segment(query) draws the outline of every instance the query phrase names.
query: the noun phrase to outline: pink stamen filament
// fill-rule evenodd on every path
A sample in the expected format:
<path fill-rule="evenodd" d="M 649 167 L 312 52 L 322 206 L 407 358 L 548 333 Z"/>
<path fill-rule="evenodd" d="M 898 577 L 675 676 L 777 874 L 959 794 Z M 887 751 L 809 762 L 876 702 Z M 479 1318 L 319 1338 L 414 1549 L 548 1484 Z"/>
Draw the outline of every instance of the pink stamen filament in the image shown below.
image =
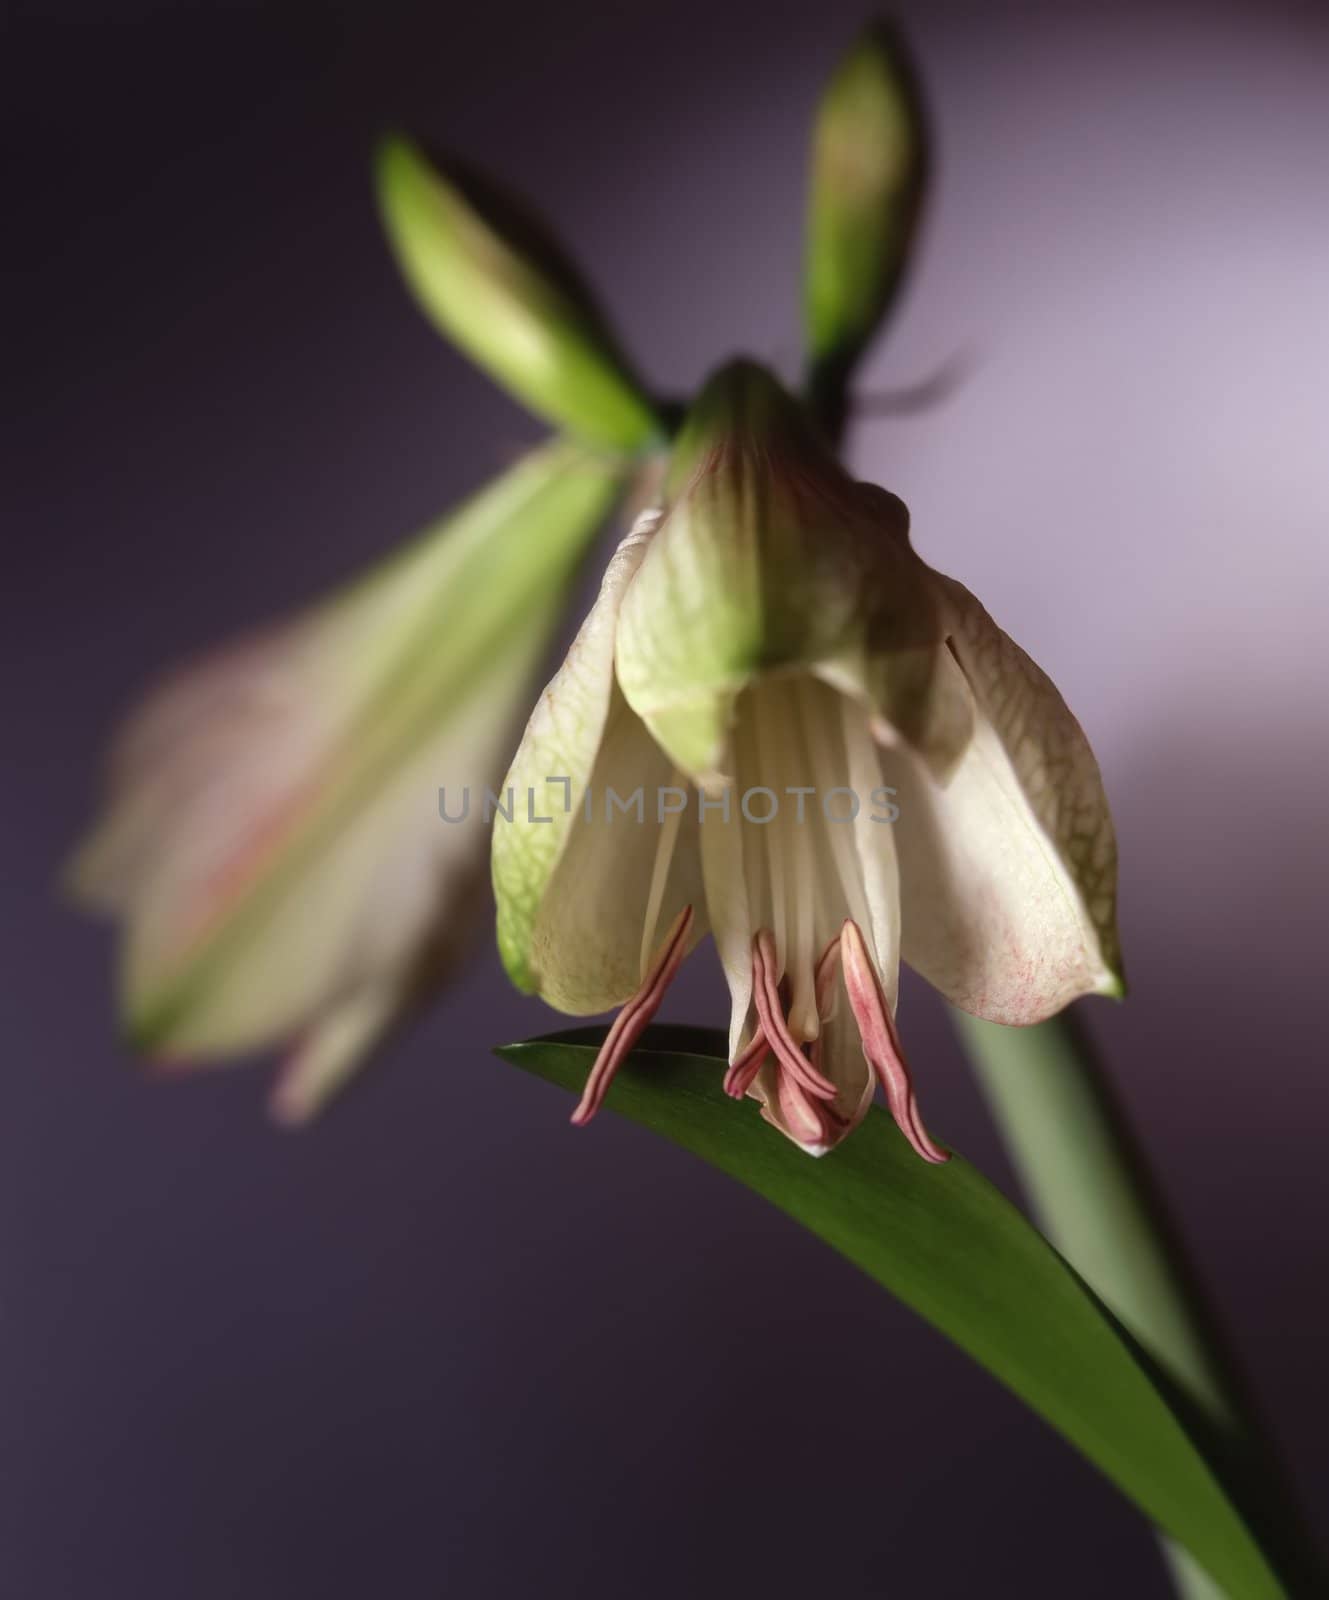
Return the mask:
<path fill-rule="evenodd" d="M 724 1082 L 725 1093 L 736 1099 L 741 1099 L 746 1093 L 769 1055 L 769 1045 L 762 1027 L 758 1025 L 752 1039 L 729 1066 Z"/>
<path fill-rule="evenodd" d="M 831 940 L 823 951 L 817 962 L 814 979 L 814 993 L 821 1029 L 811 1048 L 811 1058 L 814 1069 L 821 1070 L 825 1036 L 825 1025 L 830 1019 L 833 1002 L 833 985 L 839 962 L 839 937 Z"/>
<path fill-rule="evenodd" d="M 824 1146 L 829 1140 L 828 1128 L 829 1107 L 816 1105 L 789 1072 L 777 1073 L 777 1094 L 787 1127 L 803 1145 Z"/>
<path fill-rule="evenodd" d="M 833 1101 L 837 1094 L 836 1088 L 808 1059 L 790 1032 L 784 1016 L 777 985 L 777 958 L 774 938 L 770 930 L 764 929 L 757 934 L 753 947 L 753 993 L 761 1027 L 770 1046 L 795 1083 L 807 1093 L 818 1099 Z"/>
<path fill-rule="evenodd" d="M 949 1153 L 941 1149 L 928 1135 L 918 1111 L 911 1078 L 890 1011 L 858 925 L 847 919 L 842 928 L 839 945 L 847 993 L 861 1035 L 865 1056 L 882 1084 L 891 1114 L 913 1148 L 926 1161 L 939 1164 L 950 1160 Z"/>
<path fill-rule="evenodd" d="M 603 1041 L 586 1083 L 582 1097 L 571 1118 L 574 1125 L 585 1126 L 603 1103 L 613 1079 L 653 1018 L 685 954 L 688 934 L 693 920 L 693 909 L 689 904 L 677 916 L 639 990 L 620 1010 Z"/>
<path fill-rule="evenodd" d="M 753 994 L 759 1021 L 752 1038 L 731 1064 L 723 1087 L 735 1099 L 745 1095 L 773 1052 L 777 1061 L 774 1090 L 785 1126 L 803 1145 L 823 1146 L 830 1142 L 832 1131 L 844 1124 L 831 1105 L 839 1091 L 818 1069 L 823 1037 L 812 1040 L 810 1060 L 791 1032 L 785 1018 L 776 976 L 777 958 L 774 936 L 769 930 L 761 930 L 753 942 Z M 827 1015 L 839 946 L 835 939 L 816 963 L 813 988 L 820 1021 Z"/>

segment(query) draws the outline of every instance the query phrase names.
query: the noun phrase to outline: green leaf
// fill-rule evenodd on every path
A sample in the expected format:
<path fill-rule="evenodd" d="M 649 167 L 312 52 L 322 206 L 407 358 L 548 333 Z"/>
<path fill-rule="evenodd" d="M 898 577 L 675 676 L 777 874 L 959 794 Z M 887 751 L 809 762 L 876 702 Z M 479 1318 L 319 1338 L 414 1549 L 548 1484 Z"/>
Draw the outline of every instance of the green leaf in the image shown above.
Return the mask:
<path fill-rule="evenodd" d="M 396 137 L 384 140 L 377 155 L 376 184 L 385 230 L 399 266 L 421 309 L 446 336 L 535 413 L 591 442 L 633 452 L 651 443 L 663 431 L 648 398 L 630 371 L 585 284 L 541 223 L 489 179 L 456 164 L 434 165 L 409 141 Z"/>
<path fill-rule="evenodd" d="M 655 1028 L 616 1080 L 607 1106 L 676 1142 L 753 1189 L 819 1236 L 944 1333 L 1046 1419 L 1124 1491 L 1148 1517 L 1187 1547 L 1232 1600 L 1269 1600 L 1287 1593 L 1187 1427 L 1183 1402 L 1085 1283 L 1010 1203 L 959 1155 L 940 1168 L 918 1161 L 885 1113 L 875 1108 L 854 1135 L 822 1160 L 811 1159 L 764 1125 L 751 1101 L 735 1105 L 722 1092 L 724 1039 L 702 1031 Z M 603 1030 L 582 1029 L 500 1048 L 501 1057 L 568 1090 L 580 1091 Z"/>

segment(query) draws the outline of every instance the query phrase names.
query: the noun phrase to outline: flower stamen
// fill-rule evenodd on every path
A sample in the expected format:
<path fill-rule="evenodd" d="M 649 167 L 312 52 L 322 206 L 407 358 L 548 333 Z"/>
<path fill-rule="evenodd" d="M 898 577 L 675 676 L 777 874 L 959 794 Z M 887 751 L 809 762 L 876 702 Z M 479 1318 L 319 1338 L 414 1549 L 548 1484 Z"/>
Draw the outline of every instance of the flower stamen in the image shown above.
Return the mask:
<path fill-rule="evenodd" d="M 861 931 L 853 920 L 846 920 L 841 931 L 839 946 L 846 988 L 863 1043 L 864 1053 L 884 1089 L 891 1115 L 915 1151 L 926 1161 L 939 1164 L 949 1160 L 949 1153 L 941 1149 L 928 1135 L 918 1111 L 911 1078 L 890 1011 L 866 947 Z"/>
<path fill-rule="evenodd" d="M 749 1044 L 741 1050 L 729 1067 L 724 1080 L 724 1091 L 732 1098 L 741 1099 L 747 1092 L 770 1053 L 770 1047 L 763 1029 L 759 1023 Z"/>
<path fill-rule="evenodd" d="M 788 1071 L 777 1074 L 777 1093 L 781 1110 L 787 1126 L 799 1143 L 819 1153 L 827 1145 L 829 1136 L 826 1118 L 830 1115 L 828 1108 L 817 1106 L 806 1094 Z"/>
<path fill-rule="evenodd" d="M 784 1014 L 777 986 L 777 960 L 774 937 L 769 929 L 762 929 L 756 936 L 753 946 L 753 996 L 763 1032 L 778 1060 L 796 1084 L 818 1100 L 834 1101 L 837 1093 L 835 1086 L 814 1067 L 790 1032 Z"/>
<path fill-rule="evenodd" d="M 686 951 L 687 937 L 693 921 L 693 908 L 688 904 L 677 916 L 651 967 L 635 995 L 620 1009 L 601 1046 L 586 1083 L 582 1097 L 571 1118 L 574 1125 L 585 1126 L 603 1103 L 615 1075 L 635 1046 L 657 1011 Z"/>
<path fill-rule="evenodd" d="M 834 992 L 833 985 L 840 958 L 840 943 L 838 935 L 827 944 L 816 964 L 814 980 L 814 993 L 820 1022 L 823 1026 L 811 1048 L 811 1060 L 814 1067 L 820 1072 L 824 1045 L 824 1024 L 829 1021 L 834 1004 Z"/>
<path fill-rule="evenodd" d="M 759 1021 L 751 1040 L 740 1052 L 728 1068 L 724 1082 L 725 1093 L 739 1100 L 745 1095 L 770 1054 L 770 1044 Z M 820 1023 L 829 1020 L 832 1002 L 831 987 L 839 960 L 839 937 L 831 940 L 819 958 L 815 969 L 814 990 Z M 820 1071 L 824 1037 L 821 1033 L 811 1043 L 810 1061 L 814 1071 Z"/>

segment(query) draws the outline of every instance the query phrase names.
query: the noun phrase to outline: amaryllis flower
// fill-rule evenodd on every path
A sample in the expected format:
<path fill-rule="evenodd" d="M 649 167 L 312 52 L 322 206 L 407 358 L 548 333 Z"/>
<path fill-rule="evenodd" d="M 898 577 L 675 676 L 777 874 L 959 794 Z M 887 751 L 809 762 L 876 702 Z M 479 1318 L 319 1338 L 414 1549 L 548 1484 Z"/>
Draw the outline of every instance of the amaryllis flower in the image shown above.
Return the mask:
<path fill-rule="evenodd" d="M 72 863 L 71 884 L 80 898 L 123 919 L 122 1007 L 134 1044 L 151 1056 L 178 1065 L 280 1045 L 289 1052 L 273 1107 L 287 1121 L 307 1118 L 394 1022 L 438 979 L 488 840 L 478 821 L 449 826 L 440 818 L 439 786 L 491 784 L 510 756 L 517 722 L 564 600 L 570 575 L 616 495 L 624 468 L 574 445 L 558 441 L 536 451 L 366 577 L 296 617 L 214 654 L 161 687 L 132 717 L 111 752 L 107 812 Z"/>
<path fill-rule="evenodd" d="M 519 799 L 492 839 L 501 951 L 513 981 L 573 1015 L 619 1007 L 573 1120 L 591 1117 L 687 954 L 710 930 L 732 993 L 728 1092 L 758 1098 L 767 1119 L 811 1153 L 828 1150 L 863 1118 L 878 1083 L 903 1134 L 926 1160 L 946 1159 L 923 1125 L 895 1019 L 899 960 L 904 958 L 960 1008 L 1005 1024 L 1035 1023 L 1087 992 L 1118 992 L 1114 837 L 1097 767 L 1084 736 L 1053 685 L 960 585 L 931 571 L 910 548 L 905 507 L 885 491 L 851 481 L 792 400 L 761 368 L 738 362 L 711 379 L 679 434 L 659 511 L 641 517 L 612 560 L 594 608 L 531 718 L 507 780 Z"/>

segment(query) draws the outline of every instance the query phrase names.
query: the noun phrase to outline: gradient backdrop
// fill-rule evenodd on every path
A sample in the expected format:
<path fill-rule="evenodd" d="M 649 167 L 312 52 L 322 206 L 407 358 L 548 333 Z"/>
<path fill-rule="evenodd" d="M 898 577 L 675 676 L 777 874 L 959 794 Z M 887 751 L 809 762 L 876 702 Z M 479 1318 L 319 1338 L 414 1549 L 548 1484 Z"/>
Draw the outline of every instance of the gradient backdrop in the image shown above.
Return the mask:
<path fill-rule="evenodd" d="M 557 1596 L 1164 1596 L 1148 1530 L 1072 1451 L 928 1329 L 758 1200 L 613 1116 L 575 1135 L 562 1096 L 489 1058 L 488 1046 L 550 1024 L 505 987 L 485 939 L 455 992 L 310 1135 L 282 1136 L 263 1120 L 264 1069 L 224 1071 L 168 1087 L 148 1083 L 113 1042 L 109 937 L 59 904 L 51 879 L 93 803 L 96 751 L 115 716 L 165 664 L 337 581 L 472 487 L 540 431 L 436 339 L 408 301 L 378 236 L 366 165 L 374 132 L 396 123 L 483 160 L 538 199 L 593 271 L 647 371 L 680 390 L 736 349 L 793 368 L 806 123 L 821 80 L 866 9 L 854 4 L 453 5 L 13 7 L 4 31 L 9 427 L 5 473 L 3 1070 L 0 1119 L 0 1590 L 27 1600 Z M 1329 28 L 1323 7 L 1264 4 L 905 7 L 937 112 L 940 179 L 911 293 L 864 381 L 890 389 L 961 359 L 965 381 L 926 414 L 864 422 L 852 438 L 856 466 L 906 497 L 924 556 L 968 583 L 1060 683 L 1098 748 L 1121 831 L 1129 1005 L 1096 1004 L 1091 1018 L 1311 1505 L 1329 1500 L 1323 1385 L 1329 1101 L 1323 1046 L 1326 732 L 1322 654 L 1329 575 Z M 934 997 L 912 984 L 902 1014 L 930 1122 L 1003 1183 L 1009 1175 Z M 721 986 L 700 960 L 672 1014 L 718 1019 Z"/>

